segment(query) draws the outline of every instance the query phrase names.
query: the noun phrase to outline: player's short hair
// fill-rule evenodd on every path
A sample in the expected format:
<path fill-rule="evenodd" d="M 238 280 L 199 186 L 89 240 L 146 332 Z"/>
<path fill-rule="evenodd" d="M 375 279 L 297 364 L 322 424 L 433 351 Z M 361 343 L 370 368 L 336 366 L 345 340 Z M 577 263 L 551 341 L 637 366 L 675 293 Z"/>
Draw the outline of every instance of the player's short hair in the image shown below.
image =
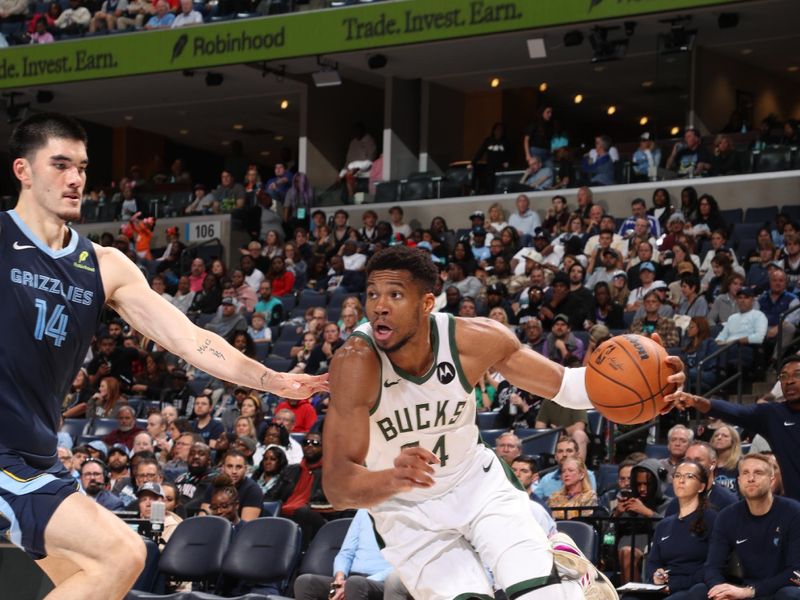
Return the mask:
<path fill-rule="evenodd" d="M 65 115 L 54 113 L 38 113 L 30 116 L 17 125 L 13 131 L 9 140 L 9 152 L 12 160 L 19 158 L 31 159 L 38 150 L 46 145 L 50 139 L 56 138 L 80 141 L 87 145 L 88 137 L 84 128 L 74 119 Z"/>
<path fill-rule="evenodd" d="M 406 246 L 399 245 L 384 249 L 376 253 L 369 261 L 366 267 L 367 280 L 373 272 L 387 270 L 401 270 L 408 271 L 424 292 L 429 294 L 433 291 L 439 277 L 438 269 L 428 254 L 420 250 Z"/>

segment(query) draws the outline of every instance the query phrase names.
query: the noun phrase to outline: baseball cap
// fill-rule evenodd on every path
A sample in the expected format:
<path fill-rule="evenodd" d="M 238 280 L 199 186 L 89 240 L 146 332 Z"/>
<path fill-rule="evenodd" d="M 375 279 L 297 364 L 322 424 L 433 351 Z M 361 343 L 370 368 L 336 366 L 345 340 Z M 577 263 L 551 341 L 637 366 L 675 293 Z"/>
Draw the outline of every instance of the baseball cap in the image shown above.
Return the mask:
<path fill-rule="evenodd" d="M 519 252 L 520 256 L 527 260 L 531 260 L 537 263 L 541 263 L 544 260 L 542 256 L 538 251 L 531 247 L 525 247 Z"/>
<path fill-rule="evenodd" d="M 640 272 L 646 270 L 648 270 L 654 273 L 656 271 L 655 267 L 653 263 L 649 261 L 648 261 L 641 263 L 639 268 Z"/>
<path fill-rule="evenodd" d="M 227 297 L 222 299 L 221 304 L 222 305 L 228 305 L 235 306 L 235 303 L 233 299 L 229 297 Z"/>
<path fill-rule="evenodd" d="M 651 136 L 650 132 L 643 132 L 640 136 L 640 138 L 639 139 L 643 141 L 647 141 L 651 140 Z"/>
<path fill-rule="evenodd" d="M 544 239 L 549 241 L 550 237 L 546 230 L 542 228 L 538 227 L 537 227 L 535 231 L 535 233 L 533 237 L 535 239 Z"/>
<path fill-rule="evenodd" d="M 626 272 L 622 270 L 618 270 L 614 272 L 612 276 L 613 278 L 618 277 L 622 277 L 626 279 L 626 281 L 628 277 Z"/>
<path fill-rule="evenodd" d="M 563 313 L 559 313 L 554 317 L 553 322 L 554 323 L 559 321 L 563 321 L 564 323 L 569 324 L 569 317 Z"/>
<path fill-rule="evenodd" d="M 602 254 L 605 255 L 611 255 L 616 258 L 617 256 L 618 258 L 618 254 L 616 250 L 612 248 L 607 248 L 603 250 Z"/>
<path fill-rule="evenodd" d="M 667 224 L 678 221 L 684 223 L 686 222 L 684 215 L 680 212 L 677 212 L 672 214 L 669 218 L 667 222 Z"/>
<path fill-rule="evenodd" d="M 130 456 L 130 452 L 127 447 L 123 444 L 119 443 L 114 443 L 111 447 L 108 452 L 108 456 L 109 458 L 112 454 L 121 453 L 127 456 Z"/>
<path fill-rule="evenodd" d="M 470 219 L 478 218 L 485 219 L 483 211 L 477 210 L 472 212 L 469 216 Z"/>
<path fill-rule="evenodd" d="M 159 483 L 149 481 L 140 486 L 136 493 L 136 496 L 139 497 L 144 493 L 150 493 L 165 499 L 165 495 L 161 486 Z"/>
<path fill-rule="evenodd" d="M 94 440 L 86 444 L 91 448 L 100 452 L 107 456 L 108 454 L 108 447 L 105 443 L 100 440 Z"/>
<path fill-rule="evenodd" d="M 173 377 L 187 379 L 187 376 L 185 370 L 176 368 L 172 370 L 170 374 Z"/>
<path fill-rule="evenodd" d="M 242 443 L 249 451 L 254 452 L 257 444 L 255 439 L 250 436 L 239 436 L 236 441 Z"/>
<path fill-rule="evenodd" d="M 422 241 L 416 244 L 417 248 L 426 250 L 431 251 L 433 250 L 432 246 L 429 242 L 425 241 Z"/>
<path fill-rule="evenodd" d="M 741 296 L 754 297 L 755 293 L 754 289 L 750 286 L 744 286 L 739 289 L 739 290 L 736 295 Z"/>

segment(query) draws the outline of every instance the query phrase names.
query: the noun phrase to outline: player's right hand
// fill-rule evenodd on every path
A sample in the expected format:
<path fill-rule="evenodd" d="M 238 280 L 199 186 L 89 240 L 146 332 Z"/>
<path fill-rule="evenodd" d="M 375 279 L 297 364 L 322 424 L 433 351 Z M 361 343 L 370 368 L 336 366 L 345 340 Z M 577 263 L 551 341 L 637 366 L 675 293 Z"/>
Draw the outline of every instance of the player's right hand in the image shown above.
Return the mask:
<path fill-rule="evenodd" d="M 424 448 L 416 447 L 404 448 L 394 461 L 393 476 L 395 486 L 398 492 L 408 491 L 415 487 L 428 488 L 435 484 L 432 475 L 435 471 L 431 465 L 441 462 L 434 454 Z"/>

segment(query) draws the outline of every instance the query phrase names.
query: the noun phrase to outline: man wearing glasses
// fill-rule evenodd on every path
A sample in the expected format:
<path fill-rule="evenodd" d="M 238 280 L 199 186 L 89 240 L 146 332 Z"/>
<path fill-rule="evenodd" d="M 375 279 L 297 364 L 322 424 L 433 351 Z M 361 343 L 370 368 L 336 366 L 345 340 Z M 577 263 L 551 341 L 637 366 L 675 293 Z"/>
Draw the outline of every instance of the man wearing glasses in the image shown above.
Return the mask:
<path fill-rule="evenodd" d="M 760 434 L 766 439 L 773 451 L 780 467 L 784 479 L 785 495 L 795 500 L 800 500 L 800 355 L 792 355 L 783 360 L 779 373 L 779 380 L 785 403 L 767 403 L 744 406 L 733 404 L 723 400 L 712 400 L 682 392 L 676 394 L 675 406 L 681 410 L 694 407 L 701 413 L 718 418 L 727 423 L 744 427 L 749 431 Z"/>
<path fill-rule="evenodd" d="M 328 521 L 338 518 L 352 516 L 355 511 L 334 511 L 322 488 L 322 461 L 323 451 L 321 434 L 317 432 L 308 432 L 302 442 L 303 458 L 300 464 L 300 474 L 294 490 L 282 507 L 281 516 L 290 518 L 300 525 L 303 537 L 303 548 L 305 549 L 318 530 Z"/>
<path fill-rule="evenodd" d="M 101 460 L 89 458 L 83 463 L 80 470 L 80 476 L 81 484 L 87 496 L 93 498 L 97 503 L 111 511 L 122 509 L 125 503 L 117 495 L 110 492 L 108 488 L 108 474 L 106 466 Z"/>

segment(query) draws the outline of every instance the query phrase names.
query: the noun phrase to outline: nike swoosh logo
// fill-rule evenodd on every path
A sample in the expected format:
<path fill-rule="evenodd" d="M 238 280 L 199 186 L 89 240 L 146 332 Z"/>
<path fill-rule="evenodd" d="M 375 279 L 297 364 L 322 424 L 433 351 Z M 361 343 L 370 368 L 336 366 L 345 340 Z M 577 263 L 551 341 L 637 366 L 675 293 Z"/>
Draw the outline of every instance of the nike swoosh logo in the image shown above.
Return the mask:
<path fill-rule="evenodd" d="M 795 422 L 784 422 L 784 426 L 791 426 L 795 425 Z"/>
<path fill-rule="evenodd" d="M 22 245 L 17 241 L 15 241 L 13 245 L 14 250 L 34 249 L 35 247 L 36 246 L 30 245 Z"/>
<path fill-rule="evenodd" d="M 389 380 L 384 381 L 384 387 L 387 388 L 396 385 L 400 383 L 400 382 L 399 378 L 398 380 L 392 382 L 388 381 Z"/>
<path fill-rule="evenodd" d="M 493 463 L 493 461 L 486 465 L 488 466 L 482 467 L 484 472 L 488 472 L 491 468 Z"/>
<path fill-rule="evenodd" d="M 742 540 L 736 540 L 736 544 L 738 545 L 747 541 L 749 539 L 747 538 L 746 538 Z"/>
<path fill-rule="evenodd" d="M 670 536 L 665 536 L 661 538 L 661 541 L 663 541 L 667 540 Z"/>

